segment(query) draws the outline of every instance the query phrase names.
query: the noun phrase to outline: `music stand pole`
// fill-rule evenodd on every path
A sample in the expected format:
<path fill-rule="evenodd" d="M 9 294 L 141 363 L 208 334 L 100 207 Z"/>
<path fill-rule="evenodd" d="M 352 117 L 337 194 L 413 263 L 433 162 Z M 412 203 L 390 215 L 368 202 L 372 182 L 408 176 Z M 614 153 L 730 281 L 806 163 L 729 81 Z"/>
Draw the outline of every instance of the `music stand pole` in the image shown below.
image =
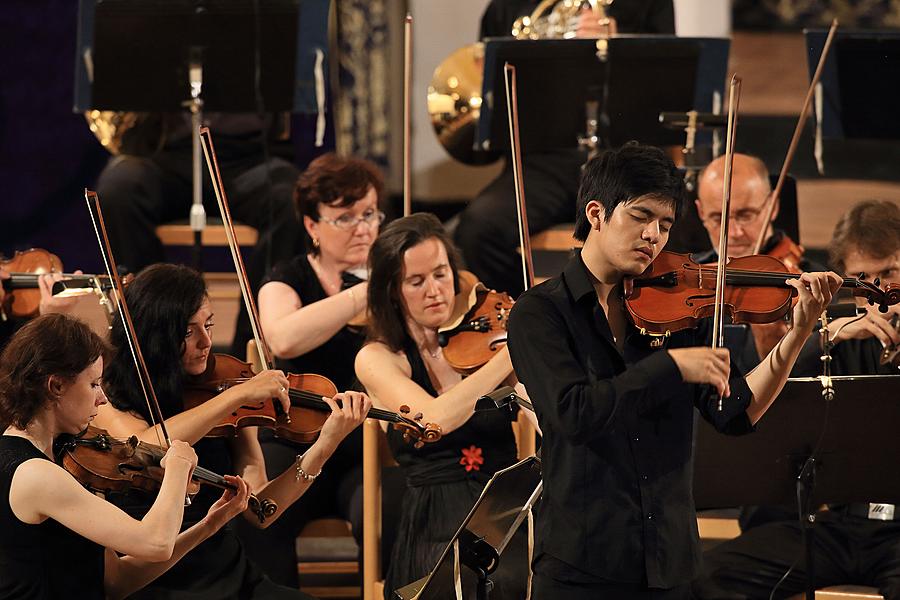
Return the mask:
<path fill-rule="evenodd" d="M 184 103 L 189 109 L 191 113 L 192 141 L 192 203 L 190 213 L 190 226 L 193 232 L 193 240 L 192 261 L 195 269 L 202 272 L 202 233 L 206 226 L 207 221 L 202 199 L 202 170 L 200 140 L 199 131 L 202 125 L 202 108 L 203 102 L 201 97 L 203 77 L 203 69 L 202 64 L 196 51 L 192 50 L 189 71 L 189 81 L 192 98 Z"/>

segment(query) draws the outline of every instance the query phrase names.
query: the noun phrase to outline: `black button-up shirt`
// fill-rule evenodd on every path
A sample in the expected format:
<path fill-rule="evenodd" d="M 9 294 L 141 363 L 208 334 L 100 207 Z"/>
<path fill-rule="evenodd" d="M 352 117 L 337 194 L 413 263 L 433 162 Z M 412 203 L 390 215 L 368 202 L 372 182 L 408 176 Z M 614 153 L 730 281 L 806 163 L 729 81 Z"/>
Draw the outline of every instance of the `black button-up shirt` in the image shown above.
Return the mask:
<path fill-rule="evenodd" d="M 622 355 L 617 349 L 604 311 L 600 307 L 589 273 L 578 254 L 570 261 L 562 275 L 537 286 L 518 298 L 509 321 L 509 348 L 517 377 L 525 384 L 543 430 L 542 455 L 544 487 L 538 522 L 535 555 L 545 553 L 590 576 L 609 581 L 645 583 L 651 588 L 668 588 L 690 581 L 698 570 L 701 557 L 692 491 L 692 445 L 693 405 L 720 431 L 737 435 L 753 430 L 745 411 L 752 397 L 744 379 L 732 369 L 731 392 L 720 413 L 707 387 L 684 383 L 677 367 L 665 348 L 699 346 L 697 331 L 678 332 L 665 340 L 665 347 L 651 348 L 651 337 L 641 335 L 629 324 Z"/>

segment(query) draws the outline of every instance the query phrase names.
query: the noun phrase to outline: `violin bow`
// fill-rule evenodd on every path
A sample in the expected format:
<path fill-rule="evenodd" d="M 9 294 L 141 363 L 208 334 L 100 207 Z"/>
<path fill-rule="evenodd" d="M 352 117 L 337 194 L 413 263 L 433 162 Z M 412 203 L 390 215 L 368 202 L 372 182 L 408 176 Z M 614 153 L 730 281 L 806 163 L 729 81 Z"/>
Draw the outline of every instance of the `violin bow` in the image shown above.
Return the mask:
<path fill-rule="evenodd" d="M 213 189 L 220 211 L 226 237 L 233 260 L 242 296 L 249 318 L 260 361 L 263 369 L 270 369 L 273 361 L 271 352 L 266 342 L 260 324 L 259 315 L 253 295 L 250 291 L 249 281 L 240 251 L 219 168 L 209 127 L 200 127 L 200 140 L 210 175 Z"/>
<path fill-rule="evenodd" d="M 530 289 L 534 282 L 534 274 L 531 244 L 528 224 L 522 166 L 519 123 L 518 117 L 517 84 L 516 67 L 507 61 L 504 65 L 504 80 L 507 99 L 507 112 L 509 128 L 516 203 L 524 285 L 524 290 Z"/>
<path fill-rule="evenodd" d="M 107 274 L 114 287 L 118 302 L 118 311 L 123 324 L 127 343 L 138 374 L 138 379 L 148 407 L 150 418 L 160 444 L 166 448 L 172 445 L 146 363 L 144 359 L 127 304 L 123 286 L 108 237 L 97 192 L 85 189 L 85 199 Z M 161 431 L 163 440 L 159 440 Z M 158 423 L 160 430 L 155 430 Z"/>
<path fill-rule="evenodd" d="M 412 31 L 413 19 L 410 13 L 407 13 L 404 22 L 404 83 L 403 106 L 403 217 L 409 216 L 412 212 L 411 187 L 411 97 L 412 75 Z"/>
<path fill-rule="evenodd" d="M 764 226 L 760 231 L 754 245 L 752 254 L 759 254 L 766 237 L 775 207 L 778 201 L 787 173 L 792 161 L 807 118 L 816 87 L 819 81 L 838 26 L 838 20 L 834 19 L 832 23 L 815 71 L 810 83 L 799 117 L 774 189 L 767 199 L 765 205 Z"/>
<path fill-rule="evenodd" d="M 507 62 L 504 65 L 504 79 L 507 98 L 507 113 L 509 126 L 511 149 L 511 157 L 513 169 L 520 244 L 524 286 L 524 290 L 528 290 L 533 286 L 534 274 L 530 236 L 528 226 L 523 174 L 522 168 L 517 96 L 517 79 L 515 66 Z M 521 453 L 526 456 L 534 454 L 536 445 L 535 437 L 535 431 L 528 420 L 520 420 Z"/>
<path fill-rule="evenodd" d="M 724 347 L 724 304 L 729 224 L 735 137 L 742 81 L 737 75 L 733 75 L 730 85 L 730 91 L 726 138 L 725 167 L 723 182 L 723 188 L 721 212 L 720 234 L 716 275 L 716 284 L 712 338 L 712 349 Z M 722 395 L 718 397 L 718 410 L 722 411 Z"/>

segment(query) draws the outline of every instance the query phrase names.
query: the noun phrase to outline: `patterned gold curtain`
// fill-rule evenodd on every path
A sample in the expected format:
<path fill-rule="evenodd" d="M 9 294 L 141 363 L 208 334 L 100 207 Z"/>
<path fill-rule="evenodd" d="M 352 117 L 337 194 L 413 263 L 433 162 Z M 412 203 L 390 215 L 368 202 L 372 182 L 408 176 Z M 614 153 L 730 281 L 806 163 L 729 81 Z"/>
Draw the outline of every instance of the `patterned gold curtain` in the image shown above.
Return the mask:
<path fill-rule="evenodd" d="M 838 18 L 843 28 L 858 28 L 875 29 L 900 28 L 900 0 L 734 0 L 734 25 L 736 29 L 797 29 L 805 27 L 827 27 L 833 18 Z"/>
<path fill-rule="evenodd" d="M 390 140 L 390 46 L 388 16 L 388 0 L 336 0 L 336 21 L 338 60 L 338 93 L 334 101 L 336 141 L 337 151 L 342 154 L 365 157 L 382 166 L 387 166 L 389 160 Z"/>

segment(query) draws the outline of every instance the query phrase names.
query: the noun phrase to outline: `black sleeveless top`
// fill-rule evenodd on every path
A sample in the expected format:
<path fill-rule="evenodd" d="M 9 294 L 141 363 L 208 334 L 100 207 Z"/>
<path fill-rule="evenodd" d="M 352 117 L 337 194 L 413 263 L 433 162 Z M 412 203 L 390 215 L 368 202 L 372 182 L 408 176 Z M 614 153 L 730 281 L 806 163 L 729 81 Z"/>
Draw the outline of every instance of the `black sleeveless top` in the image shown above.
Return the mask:
<path fill-rule="evenodd" d="M 296 373 L 315 373 L 325 376 L 333 382 L 339 391 L 354 389 L 359 390 L 354 370 L 354 360 L 365 338 L 362 332 L 345 326 L 322 345 L 296 358 L 277 361 L 277 366 L 287 372 Z M 313 269 L 306 254 L 302 254 L 291 259 L 277 263 L 265 277 L 260 287 L 271 281 L 281 282 L 291 287 L 298 295 L 304 307 L 328 297 Z"/>
<path fill-rule="evenodd" d="M 473 414 L 463 426 L 443 436 L 437 442 L 424 445 L 418 449 L 403 441 L 402 434 L 393 428 L 388 428 L 387 437 L 391 451 L 406 476 L 408 485 L 415 487 L 474 478 L 484 483 L 498 470 L 514 464 L 517 459 L 515 440 L 510 421 L 514 413 L 497 409 L 490 400 L 478 402 Z M 414 342 L 408 338 L 403 349 L 411 368 L 411 379 L 435 398 L 439 395 L 434 388 L 423 360 Z"/>
<path fill-rule="evenodd" d="M 0 599 L 42 599 L 51 600 L 73 596 L 76 589 L 78 598 L 104 599 L 104 548 L 70 530 L 52 519 L 36 525 L 23 523 L 13 513 L 9 503 L 10 488 L 15 470 L 25 461 L 36 458 L 50 460 L 28 440 L 17 436 L 1 435 L 0 440 Z"/>

